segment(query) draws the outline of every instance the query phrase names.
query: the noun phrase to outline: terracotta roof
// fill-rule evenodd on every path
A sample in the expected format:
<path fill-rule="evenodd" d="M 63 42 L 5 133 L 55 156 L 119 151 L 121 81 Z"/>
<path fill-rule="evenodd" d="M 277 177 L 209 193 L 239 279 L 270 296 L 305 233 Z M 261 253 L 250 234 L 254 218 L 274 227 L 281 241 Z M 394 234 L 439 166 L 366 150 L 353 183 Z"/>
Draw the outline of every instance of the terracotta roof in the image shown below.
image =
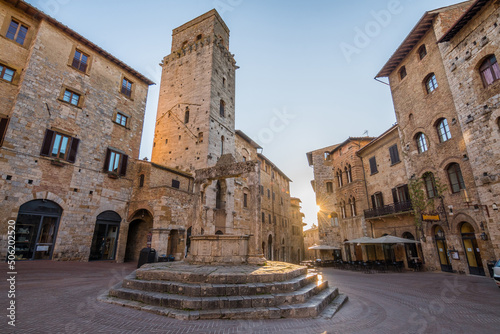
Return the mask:
<path fill-rule="evenodd" d="M 2 0 L 23 11 L 28 15 L 33 17 L 36 19 L 45 20 L 80 42 L 98 53 L 105 58 L 109 60 L 130 73 L 148 85 L 154 85 L 155 83 L 140 73 L 124 63 L 106 51 L 63 24 L 22 0 Z"/>
<path fill-rule="evenodd" d="M 397 122 L 382 134 L 374 139 L 369 143 L 357 151 L 356 154 L 359 156 L 366 150 L 373 145 L 390 133 L 395 130 L 397 131 L 398 126 Z"/>
<path fill-rule="evenodd" d="M 476 0 L 471 6 L 458 20 L 444 35 L 437 43 L 447 42 L 451 40 L 474 16 L 491 0 Z"/>
<path fill-rule="evenodd" d="M 280 174 L 287 180 L 290 182 L 294 182 L 285 174 L 273 163 L 266 157 L 263 154 L 259 153 L 258 152 L 258 157 L 266 161 L 266 163 L 270 165 Z"/>
<path fill-rule="evenodd" d="M 256 149 L 261 149 L 263 148 L 259 145 L 253 140 L 243 132 L 240 130 L 235 130 L 236 134 L 242 138 L 242 139 L 246 141 Z"/>
<path fill-rule="evenodd" d="M 371 141 L 375 139 L 375 137 L 371 137 L 365 136 L 367 137 L 350 137 L 342 143 L 340 144 L 334 149 L 329 153 L 332 154 L 340 148 L 347 144 L 347 143 L 355 141 Z"/>

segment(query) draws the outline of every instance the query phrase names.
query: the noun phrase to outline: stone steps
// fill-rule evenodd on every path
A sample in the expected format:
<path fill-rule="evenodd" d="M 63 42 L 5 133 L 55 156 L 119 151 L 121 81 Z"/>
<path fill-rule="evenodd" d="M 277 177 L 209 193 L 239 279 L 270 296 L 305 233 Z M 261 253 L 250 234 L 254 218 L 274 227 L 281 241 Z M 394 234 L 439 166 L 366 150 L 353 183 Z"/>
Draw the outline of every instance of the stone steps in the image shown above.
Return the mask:
<path fill-rule="evenodd" d="M 290 318 L 303 318 L 316 317 L 324 310 L 326 306 L 335 301 L 339 297 L 338 289 L 334 287 L 327 287 L 319 293 L 305 302 L 304 303 L 288 305 L 281 305 L 274 307 L 229 308 L 218 309 L 190 310 L 159 306 L 157 305 L 150 305 L 143 302 L 122 299 L 111 296 L 106 293 L 97 298 L 101 301 L 118 305 L 125 306 L 150 312 L 182 320 L 197 320 L 220 319 L 267 319 Z M 114 287 L 119 289 L 119 286 Z"/>
<path fill-rule="evenodd" d="M 124 280 L 122 287 L 130 289 L 190 296 L 193 297 L 211 297 L 234 296 L 244 296 L 266 294 L 271 294 L 284 293 L 290 291 L 295 291 L 315 282 L 318 280 L 316 272 L 299 276 L 283 282 L 267 283 L 231 284 L 209 284 L 203 283 L 195 284 L 171 281 L 155 280 L 144 280 L 136 278 L 135 274 L 128 275 Z"/>

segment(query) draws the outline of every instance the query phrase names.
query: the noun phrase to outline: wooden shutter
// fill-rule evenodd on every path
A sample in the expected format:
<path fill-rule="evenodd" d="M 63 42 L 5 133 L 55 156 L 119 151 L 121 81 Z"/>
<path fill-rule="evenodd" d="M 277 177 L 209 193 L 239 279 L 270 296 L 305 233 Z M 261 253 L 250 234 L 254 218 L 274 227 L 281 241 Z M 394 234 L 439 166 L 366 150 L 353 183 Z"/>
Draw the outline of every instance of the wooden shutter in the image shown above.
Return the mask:
<path fill-rule="evenodd" d="M 375 195 L 371 195 L 372 206 L 374 209 L 378 206 L 376 206 Z"/>
<path fill-rule="evenodd" d="M 397 191 L 397 189 L 395 188 L 392 189 L 392 194 L 394 203 L 398 203 L 399 201 Z"/>
<path fill-rule="evenodd" d="M 7 127 L 9 120 L 8 118 L 1 118 L 0 121 L 0 146 L 2 146 L 4 137 L 7 129 Z"/>
<path fill-rule="evenodd" d="M 398 148 L 397 150 L 397 145 L 394 145 L 389 148 L 390 154 L 391 164 L 394 164 L 400 161 L 399 157 Z"/>
<path fill-rule="evenodd" d="M 76 161 L 76 157 L 79 144 L 80 140 L 76 138 L 72 138 L 70 149 L 67 159 L 68 162 L 73 163 Z"/>
<path fill-rule="evenodd" d="M 375 157 L 373 157 L 369 159 L 371 174 L 373 174 L 377 172 L 377 168 L 376 161 Z"/>
<path fill-rule="evenodd" d="M 406 184 L 403 186 L 404 198 L 405 196 L 404 201 L 409 201 L 410 199 L 409 189 L 407 184 Z"/>
<path fill-rule="evenodd" d="M 108 148 L 106 152 L 105 160 L 104 164 L 103 169 L 105 172 L 108 172 L 108 168 L 110 160 L 111 150 Z"/>
<path fill-rule="evenodd" d="M 50 156 L 50 150 L 52 145 L 52 141 L 54 136 L 54 131 L 47 129 L 45 135 L 42 145 L 40 155 L 45 156 Z"/>
<path fill-rule="evenodd" d="M 126 174 L 127 165 L 128 161 L 128 157 L 127 155 L 123 155 L 122 158 L 121 165 L 119 173 L 120 176 L 125 176 Z"/>

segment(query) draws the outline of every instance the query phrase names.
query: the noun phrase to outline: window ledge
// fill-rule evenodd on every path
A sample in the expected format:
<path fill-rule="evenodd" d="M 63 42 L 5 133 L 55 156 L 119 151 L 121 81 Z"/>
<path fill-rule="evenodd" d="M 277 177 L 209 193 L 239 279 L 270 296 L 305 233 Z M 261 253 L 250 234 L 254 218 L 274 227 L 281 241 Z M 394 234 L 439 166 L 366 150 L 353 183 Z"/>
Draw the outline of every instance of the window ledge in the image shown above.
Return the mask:
<path fill-rule="evenodd" d="M 400 164 L 402 161 L 401 160 L 397 162 L 391 164 L 390 167 Z"/>
<path fill-rule="evenodd" d="M 0 35 L 3 39 L 8 41 L 18 46 L 19 47 L 26 49 L 28 49 L 28 45 L 25 46 L 26 43 L 27 45 L 26 40 L 26 38 L 23 45 L 22 43 L 22 45 L 15 41 L 3 35 Z"/>
<path fill-rule="evenodd" d="M 51 165 L 57 166 L 59 167 L 63 167 L 67 164 L 65 163 L 64 162 L 60 160 L 54 159 L 55 160 L 51 160 Z"/>
<path fill-rule="evenodd" d="M 121 177 L 116 173 L 109 172 L 108 171 L 107 176 L 112 179 L 117 179 Z"/>
<path fill-rule="evenodd" d="M 0 78 L 0 82 L 4 82 L 15 86 L 17 86 L 19 85 L 13 82 L 14 81 L 9 81 L 2 78 Z"/>
<path fill-rule="evenodd" d="M 89 76 L 89 75 L 88 71 L 84 71 L 86 72 L 80 70 L 76 68 L 70 64 L 67 64 L 67 66 L 71 68 L 77 72 L 81 74 L 83 74 L 87 76 Z"/>
<path fill-rule="evenodd" d="M 113 120 L 112 121 L 113 123 L 127 130 L 131 130 L 130 127 L 125 126 Z"/>
<path fill-rule="evenodd" d="M 119 90 L 119 94 L 124 97 L 131 101 L 134 101 L 134 98 L 131 96 L 129 96 L 125 94 L 120 91 Z"/>
<path fill-rule="evenodd" d="M 58 98 L 57 100 L 62 103 L 66 105 L 80 109 L 84 109 L 79 105 L 75 105 L 63 100 L 63 99 Z"/>
<path fill-rule="evenodd" d="M 371 173 L 370 176 L 375 175 L 379 173 L 379 171 L 378 171 Z"/>

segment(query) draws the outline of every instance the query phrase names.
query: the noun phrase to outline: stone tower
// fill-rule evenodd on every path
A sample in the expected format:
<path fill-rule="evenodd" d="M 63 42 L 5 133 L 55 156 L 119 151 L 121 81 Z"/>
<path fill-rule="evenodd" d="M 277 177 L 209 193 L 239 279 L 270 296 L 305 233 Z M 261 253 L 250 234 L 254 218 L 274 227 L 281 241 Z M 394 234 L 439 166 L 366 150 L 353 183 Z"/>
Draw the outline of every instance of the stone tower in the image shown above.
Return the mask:
<path fill-rule="evenodd" d="M 173 30 L 171 54 L 165 57 L 162 62 L 162 75 L 153 149 L 152 154 L 152 162 L 190 172 L 195 170 L 214 166 L 222 154 L 234 154 L 235 146 L 235 114 L 234 110 L 236 62 L 228 50 L 229 44 L 229 29 L 215 9 Z"/>

